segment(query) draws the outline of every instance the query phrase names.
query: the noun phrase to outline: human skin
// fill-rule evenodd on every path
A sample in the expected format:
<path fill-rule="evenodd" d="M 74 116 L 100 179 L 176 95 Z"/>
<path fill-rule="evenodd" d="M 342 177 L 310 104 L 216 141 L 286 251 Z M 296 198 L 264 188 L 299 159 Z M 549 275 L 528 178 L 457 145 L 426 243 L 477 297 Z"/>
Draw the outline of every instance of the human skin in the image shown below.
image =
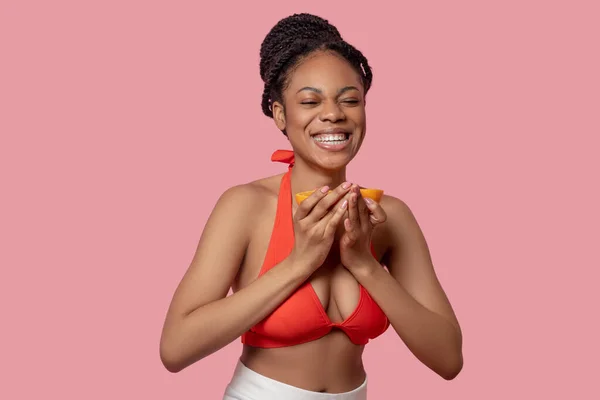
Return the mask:
<path fill-rule="evenodd" d="M 455 314 L 435 274 L 425 239 L 407 204 L 392 196 L 384 195 L 380 203 L 368 206 L 356 190 L 357 184 L 344 188 L 347 166 L 357 154 L 366 135 L 365 94 L 360 75 L 341 57 L 330 52 L 317 52 L 301 61 L 291 74 L 281 101 L 272 104 L 274 121 L 278 128 L 285 131 L 295 154 L 295 164 L 291 174 L 292 193 L 323 188 L 335 189 L 329 196 L 318 190 L 300 206 L 293 201 L 295 246 L 290 256 L 257 279 L 266 253 L 274 220 L 281 174 L 232 187 L 220 197 L 206 224 L 193 259 L 175 292 L 165 320 L 160 347 L 161 358 L 168 371 L 178 372 L 229 344 L 269 314 L 297 288 L 308 279 L 332 322 L 342 321 L 355 310 L 359 299 L 358 283 L 362 284 L 386 314 L 399 338 L 398 345 L 405 344 L 417 358 L 444 379 L 453 379 L 462 369 L 462 336 Z M 267 349 L 244 346 L 240 360 L 248 367 L 273 379 L 308 390 L 335 393 L 352 390 L 363 382 L 366 374 L 362 361 L 364 346 L 354 345 L 343 332 L 335 329 L 323 338 L 295 346 Z M 340 151 L 327 151 L 317 146 L 311 136 L 333 127 L 349 132 L 348 144 Z M 372 241 L 375 257 L 364 252 Z M 235 293 L 226 296 L 231 287 Z"/>

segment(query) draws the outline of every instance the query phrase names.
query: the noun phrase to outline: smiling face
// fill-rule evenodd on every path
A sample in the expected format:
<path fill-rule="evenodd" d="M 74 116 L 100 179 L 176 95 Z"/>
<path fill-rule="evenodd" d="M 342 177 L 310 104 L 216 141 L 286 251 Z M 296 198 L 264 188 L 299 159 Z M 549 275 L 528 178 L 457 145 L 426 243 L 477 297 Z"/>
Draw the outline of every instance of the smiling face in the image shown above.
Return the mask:
<path fill-rule="evenodd" d="M 335 170 L 345 167 L 357 153 L 366 134 L 365 95 L 361 77 L 348 62 L 338 55 L 331 52 L 317 52 L 305 59 L 292 71 L 283 94 L 283 103 L 273 102 L 273 117 L 279 129 L 285 130 L 297 157 L 302 158 L 305 162 L 326 170 Z"/>

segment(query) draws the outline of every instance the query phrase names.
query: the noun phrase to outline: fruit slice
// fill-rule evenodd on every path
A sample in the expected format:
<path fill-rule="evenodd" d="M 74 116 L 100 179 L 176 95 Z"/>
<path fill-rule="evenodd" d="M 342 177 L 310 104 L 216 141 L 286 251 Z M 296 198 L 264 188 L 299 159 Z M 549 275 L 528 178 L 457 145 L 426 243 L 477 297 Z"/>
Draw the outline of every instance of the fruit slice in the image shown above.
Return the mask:
<path fill-rule="evenodd" d="M 369 198 L 373 200 L 378 203 L 379 203 L 384 192 L 384 191 L 380 189 L 366 188 L 362 188 L 360 191 L 363 197 Z M 294 196 L 298 204 L 299 204 L 311 195 L 314 191 L 307 191 L 298 193 Z"/>

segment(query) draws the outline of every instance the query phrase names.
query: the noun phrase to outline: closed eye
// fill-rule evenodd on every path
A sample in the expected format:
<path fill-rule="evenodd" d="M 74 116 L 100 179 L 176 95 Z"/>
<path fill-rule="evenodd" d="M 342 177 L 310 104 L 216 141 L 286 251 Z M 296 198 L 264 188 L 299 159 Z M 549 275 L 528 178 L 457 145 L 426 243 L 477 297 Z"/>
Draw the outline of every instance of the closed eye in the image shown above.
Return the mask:
<path fill-rule="evenodd" d="M 349 105 L 355 105 L 360 103 L 360 100 L 354 99 L 345 99 L 347 100 L 342 100 L 341 103 Z M 307 100 L 303 101 L 299 104 L 306 105 L 310 105 L 310 106 L 319 104 L 319 102 L 318 101 L 310 100 Z"/>

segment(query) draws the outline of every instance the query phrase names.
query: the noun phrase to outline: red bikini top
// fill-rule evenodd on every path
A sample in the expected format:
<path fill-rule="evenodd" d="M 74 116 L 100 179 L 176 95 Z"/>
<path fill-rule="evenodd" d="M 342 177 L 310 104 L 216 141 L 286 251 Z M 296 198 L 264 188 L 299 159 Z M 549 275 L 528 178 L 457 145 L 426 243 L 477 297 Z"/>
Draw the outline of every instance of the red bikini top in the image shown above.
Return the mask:
<path fill-rule="evenodd" d="M 335 328 L 343 330 L 352 342 L 358 345 L 363 345 L 385 332 L 391 323 L 363 286 L 359 284 L 359 302 L 353 313 L 340 323 L 334 323 L 329 318 L 310 282 L 307 280 L 269 315 L 241 336 L 242 343 L 256 347 L 269 348 L 291 346 L 315 340 L 324 336 Z M 288 171 L 281 180 L 275 221 L 266 255 L 258 277 L 285 259 L 293 249 L 294 239 L 292 216 L 292 201 L 290 179 L 291 170 L 294 164 L 294 155 L 292 151 L 278 150 L 272 155 L 272 161 L 289 163 Z"/>

